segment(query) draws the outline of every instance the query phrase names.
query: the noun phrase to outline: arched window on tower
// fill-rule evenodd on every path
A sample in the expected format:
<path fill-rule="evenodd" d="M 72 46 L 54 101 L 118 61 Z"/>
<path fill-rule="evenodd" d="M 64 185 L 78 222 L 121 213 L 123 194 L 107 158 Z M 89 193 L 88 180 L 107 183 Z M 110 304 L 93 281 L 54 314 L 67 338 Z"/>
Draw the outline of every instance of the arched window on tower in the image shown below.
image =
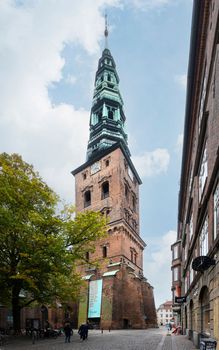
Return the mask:
<path fill-rule="evenodd" d="M 110 110 L 108 114 L 109 119 L 113 119 L 113 117 L 114 115 L 112 110 Z"/>
<path fill-rule="evenodd" d="M 97 114 L 98 119 L 97 123 L 100 123 L 102 118 L 102 113 L 100 110 Z"/>
<path fill-rule="evenodd" d="M 134 253 L 134 261 L 135 265 L 137 261 L 137 255 L 138 254 Z"/>
<path fill-rule="evenodd" d="M 90 258 L 89 253 L 90 252 L 86 252 L 85 258 L 87 262 L 88 261 L 89 261 Z"/>
<path fill-rule="evenodd" d="M 103 254 L 103 258 L 106 258 L 107 256 L 107 247 L 105 246 L 103 246 L 102 251 Z"/>
<path fill-rule="evenodd" d="M 136 212 L 136 199 L 134 195 L 132 197 L 132 203 L 133 211 Z"/>
<path fill-rule="evenodd" d="M 115 112 L 115 108 L 109 107 L 107 107 L 108 117 L 109 119 L 113 120 L 114 118 Z"/>
<path fill-rule="evenodd" d="M 91 191 L 89 190 L 85 192 L 84 195 L 84 207 L 87 207 L 91 205 Z"/>
<path fill-rule="evenodd" d="M 101 199 L 105 199 L 105 198 L 109 197 L 109 182 L 107 181 L 103 183 L 102 186 Z"/>
<path fill-rule="evenodd" d="M 109 73 L 107 76 L 107 80 L 110 81 L 111 81 L 111 75 Z"/>
<path fill-rule="evenodd" d="M 125 196 L 127 201 L 129 201 L 129 190 L 127 184 L 125 184 Z"/>

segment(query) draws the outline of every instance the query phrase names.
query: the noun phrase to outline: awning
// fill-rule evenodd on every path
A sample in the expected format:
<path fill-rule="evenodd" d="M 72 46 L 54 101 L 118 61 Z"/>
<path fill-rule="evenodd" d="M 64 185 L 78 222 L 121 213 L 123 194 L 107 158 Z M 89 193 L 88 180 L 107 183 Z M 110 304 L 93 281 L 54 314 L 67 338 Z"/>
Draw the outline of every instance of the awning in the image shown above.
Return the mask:
<path fill-rule="evenodd" d="M 82 277 L 83 280 L 90 280 L 90 278 L 95 274 L 90 274 L 92 275 L 87 275 Z"/>
<path fill-rule="evenodd" d="M 110 272 L 106 272 L 102 275 L 104 276 L 102 277 L 113 276 L 120 270 L 118 269 L 119 270 L 108 271 Z"/>

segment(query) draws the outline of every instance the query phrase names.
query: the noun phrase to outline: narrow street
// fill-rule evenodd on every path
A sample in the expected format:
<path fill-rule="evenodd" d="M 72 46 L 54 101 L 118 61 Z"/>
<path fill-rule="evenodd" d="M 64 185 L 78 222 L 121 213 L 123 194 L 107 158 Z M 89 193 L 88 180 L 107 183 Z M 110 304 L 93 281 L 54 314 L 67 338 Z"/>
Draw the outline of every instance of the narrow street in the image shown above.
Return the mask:
<path fill-rule="evenodd" d="M 89 333 L 89 337 L 87 341 L 82 342 L 79 338 L 79 336 L 75 330 L 70 344 L 64 344 L 64 335 L 56 339 L 47 340 L 39 340 L 33 346 L 30 339 L 27 338 L 23 339 L 9 341 L 9 344 L 0 348 L 0 350 L 20 350 L 24 349 L 43 350 L 49 349 L 50 350 L 62 350 L 66 349 L 68 350 L 72 349 L 77 350 L 81 349 L 88 350 L 166 350 L 191 350 L 195 349 L 192 343 L 184 336 L 173 336 L 175 335 L 168 336 L 165 328 L 159 328 L 161 329 L 138 330 L 115 330 L 110 332 L 106 331 L 101 332 L 100 330 L 91 330 Z"/>

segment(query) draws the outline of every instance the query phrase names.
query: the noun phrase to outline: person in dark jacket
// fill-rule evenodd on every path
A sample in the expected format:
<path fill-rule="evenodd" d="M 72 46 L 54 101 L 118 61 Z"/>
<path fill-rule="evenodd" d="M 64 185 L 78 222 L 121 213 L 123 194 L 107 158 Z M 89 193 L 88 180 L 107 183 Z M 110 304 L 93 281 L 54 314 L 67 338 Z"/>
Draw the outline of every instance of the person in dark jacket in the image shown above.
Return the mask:
<path fill-rule="evenodd" d="M 86 324 L 81 324 L 79 328 L 78 333 L 80 335 L 80 339 L 84 340 L 83 341 L 87 338 L 88 332 L 88 327 L 86 327 Z"/>
<path fill-rule="evenodd" d="M 88 337 L 88 332 L 89 326 L 88 321 L 84 326 L 85 339 L 89 338 Z"/>
<path fill-rule="evenodd" d="M 68 343 L 66 342 L 70 343 L 70 339 L 72 334 L 72 329 L 69 323 L 66 323 L 65 328 L 64 326 L 65 339 L 65 343 Z"/>

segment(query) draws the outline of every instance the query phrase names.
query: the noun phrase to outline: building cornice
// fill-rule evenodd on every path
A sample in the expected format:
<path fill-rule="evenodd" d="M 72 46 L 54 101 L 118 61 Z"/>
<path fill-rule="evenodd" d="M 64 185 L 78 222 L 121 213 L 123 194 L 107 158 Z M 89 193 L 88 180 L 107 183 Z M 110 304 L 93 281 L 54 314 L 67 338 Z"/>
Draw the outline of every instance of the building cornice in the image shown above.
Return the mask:
<path fill-rule="evenodd" d="M 119 143 L 116 143 L 110 147 L 100 152 L 95 156 L 94 156 L 83 164 L 82 165 L 71 172 L 74 176 L 78 173 L 82 171 L 89 166 L 102 158 L 112 152 L 118 148 L 120 148 L 127 161 L 130 168 L 135 176 L 136 179 L 139 185 L 143 183 L 142 182 L 133 163 L 130 158 L 126 151 L 125 147 L 123 146 L 122 142 L 117 142 Z"/>
<path fill-rule="evenodd" d="M 198 52 L 197 47 L 200 39 L 199 36 L 199 29 L 201 14 L 201 7 L 202 9 L 201 1 L 197 0 L 194 0 L 193 7 L 192 24 L 191 28 L 190 47 L 189 59 L 187 79 L 187 83 L 186 104 L 185 111 L 184 134 L 183 149 L 182 158 L 181 171 L 180 188 L 178 206 L 178 220 L 182 221 L 181 215 L 181 211 L 184 197 L 185 193 L 185 187 L 187 179 L 185 175 L 187 156 L 188 158 L 189 142 L 189 137 L 191 134 L 191 122 L 192 120 L 191 115 L 193 104 L 194 88 L 195 84 L 196 68 L 195 61 L 196 63 Z"/>

